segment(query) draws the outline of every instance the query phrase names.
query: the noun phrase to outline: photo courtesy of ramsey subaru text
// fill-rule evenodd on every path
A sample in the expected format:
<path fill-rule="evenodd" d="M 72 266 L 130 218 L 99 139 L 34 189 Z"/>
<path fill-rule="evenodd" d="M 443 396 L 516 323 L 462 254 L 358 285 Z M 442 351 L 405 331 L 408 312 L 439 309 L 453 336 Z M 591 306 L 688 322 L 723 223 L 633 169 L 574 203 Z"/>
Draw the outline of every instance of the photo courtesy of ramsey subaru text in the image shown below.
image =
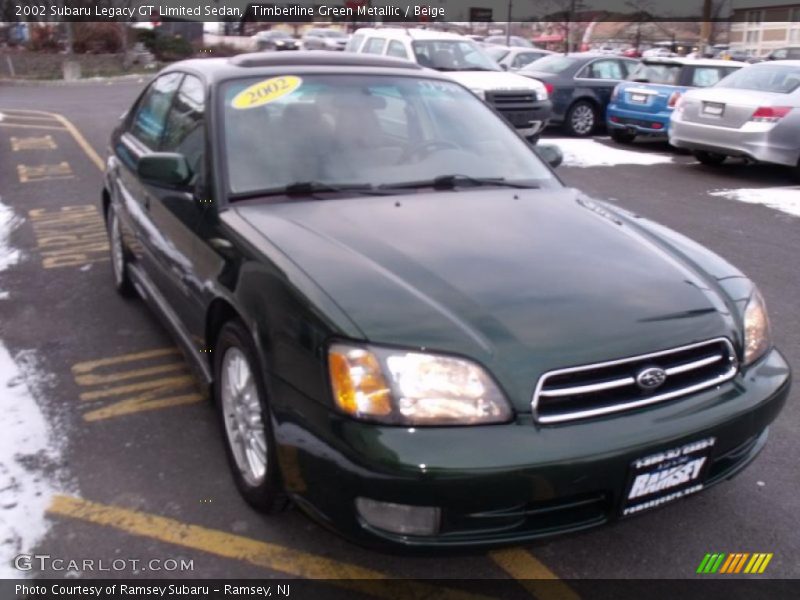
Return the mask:
<path fill-rule="evenodd" d="M 596 526 L 673 502 L 733 477 L 759 454 L 790 390 L 790 367 L 772 343 L 766 306 L 752 281 L 722 258 L 673 230 L 564 186 L 551 167 L 561 159 L 556 147 L 535 148 L 506 120 L 450 75 L 390 57 L 355 52 L 265 52 L 176 63 L 156 75 L 112 134 L 102 199 L 110 240 L 113 283 L 122 295 L 142 297 L 162 319 L 212 393 L 233 478 L 244 498 L 259 511 L 274 512 L 288 499 L 315 521 L 360 544 L 389 549 L 507 544 Z"/>

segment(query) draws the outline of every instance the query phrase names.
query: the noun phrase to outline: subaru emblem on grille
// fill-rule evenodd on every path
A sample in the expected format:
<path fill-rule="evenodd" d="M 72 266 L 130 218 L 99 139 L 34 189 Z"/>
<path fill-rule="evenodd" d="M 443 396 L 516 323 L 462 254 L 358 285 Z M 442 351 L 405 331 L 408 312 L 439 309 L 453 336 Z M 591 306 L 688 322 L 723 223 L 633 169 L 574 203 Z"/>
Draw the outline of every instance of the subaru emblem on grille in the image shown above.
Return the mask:
<path fill-rule="evenodd" d="M 639 387 L 644 390 L 654 390 L 663 384 L 667 378 L 667 374 L 664 369 L 657 367 L 650 367 L 642 370 L 636 375 L 636 382 Z"/>

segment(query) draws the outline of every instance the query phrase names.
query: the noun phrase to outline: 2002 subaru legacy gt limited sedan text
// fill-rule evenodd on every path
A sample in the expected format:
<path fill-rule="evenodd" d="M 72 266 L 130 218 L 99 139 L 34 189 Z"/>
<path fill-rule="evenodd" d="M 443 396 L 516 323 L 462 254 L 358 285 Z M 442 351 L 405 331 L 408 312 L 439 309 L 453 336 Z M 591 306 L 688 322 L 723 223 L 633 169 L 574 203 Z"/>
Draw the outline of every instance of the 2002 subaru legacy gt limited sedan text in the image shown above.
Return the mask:
<path fill-rule="evenodd" d="M 541 157 L 491 108 L 445 75 L 385 57 L 298 52 L 188 61 L 169 66 L 147 87 L 113 134 L 103 196 L 111 243 L 114 281 L 123 295 L 138 291 L 164 320 L 214 395 L 235 483 L 250 504 L 264 511 L 275 510 L 287 496 L 312 518 L 355 541 L 385 549 L 507 543 L 594 526 L 681 498 L 734 475 L 759 453 L 790 389 L 790 368 L 771 343 L 765 306 L 754 284 L 726 261 L 674 231 L 565 187 Z"/>

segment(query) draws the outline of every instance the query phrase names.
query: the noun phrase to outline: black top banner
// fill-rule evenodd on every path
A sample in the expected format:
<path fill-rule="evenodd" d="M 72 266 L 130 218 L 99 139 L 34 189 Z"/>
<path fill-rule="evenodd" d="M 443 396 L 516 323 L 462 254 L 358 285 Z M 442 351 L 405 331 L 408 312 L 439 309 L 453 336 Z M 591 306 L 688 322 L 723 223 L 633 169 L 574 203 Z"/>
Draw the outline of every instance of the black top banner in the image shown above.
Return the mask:
<path fill-rule="evenodd" d="M 285 22 L 302 19 L 319 20 L 438 22 L 508 22 L 569 21 L 575 22 L 726 21 L 749 18 L 750 11 L 760 11 L 758 18 L 764 21 L 791 21 L 791 8 L 800 8 L 800 0 L 672 0 L 668 3 L 645 0 L 278 0 L 271 1 L 231 0 L 0 0 L 0 22 L 29 21 L 157 21 L 163 19 L 216 22 L 223 21 Z"/>

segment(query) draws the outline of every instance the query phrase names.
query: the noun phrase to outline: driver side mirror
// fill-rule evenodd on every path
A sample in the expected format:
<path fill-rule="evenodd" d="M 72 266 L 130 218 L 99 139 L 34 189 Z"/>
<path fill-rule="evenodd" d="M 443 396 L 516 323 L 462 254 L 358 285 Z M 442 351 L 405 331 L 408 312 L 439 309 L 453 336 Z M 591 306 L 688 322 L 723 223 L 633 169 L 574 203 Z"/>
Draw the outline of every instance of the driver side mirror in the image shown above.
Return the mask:
<path fill-rule="evenodd" d="M 143 181 L 156 185 L 171 187 L 180 187 L 188 185 L 192 177 L 191 169 L 184 155 L 177 153 L 157 152 L 142 156 L 137 163 L 137 174 Z"/>
<path fill-rule="evenodd" d="M 562 164 L 564 156 L 562 151 L 557 145 L 549 144 L 539 144 L 533 147 L 535 151 L 541 159 L 548 163 L 552 168 L 556 168 Z"/>

